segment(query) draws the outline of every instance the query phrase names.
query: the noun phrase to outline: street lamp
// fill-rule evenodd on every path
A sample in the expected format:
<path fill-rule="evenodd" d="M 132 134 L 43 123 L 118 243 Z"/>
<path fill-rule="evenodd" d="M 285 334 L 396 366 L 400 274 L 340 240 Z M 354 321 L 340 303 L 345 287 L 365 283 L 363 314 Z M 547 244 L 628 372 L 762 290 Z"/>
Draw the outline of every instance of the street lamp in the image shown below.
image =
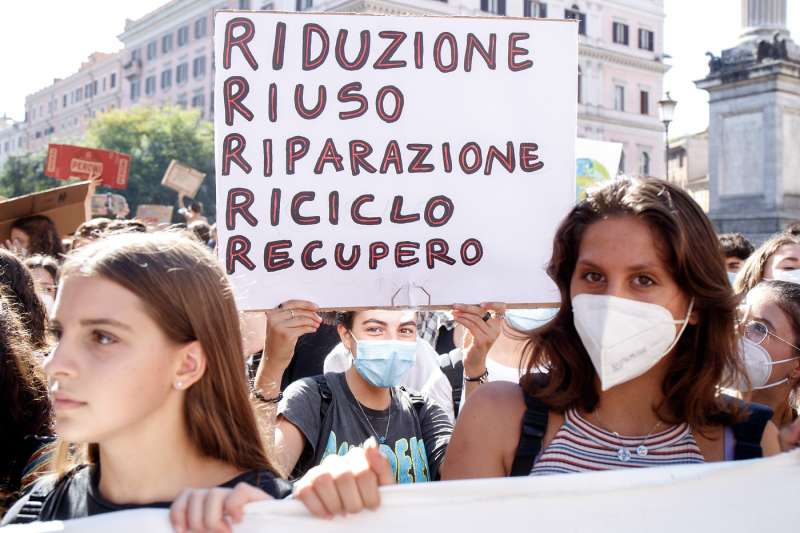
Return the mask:
<path fill-rule="evenodd" d="M 665 178 L 668 178 L 669 144 L 669 126 L 673 119 L 675 109 L 678 103 L 670 97 L 669 90 L 666 93 L 666 98 L 658 102 L 660 112 L 661 120 L 664 125 L 666 133 L 665 164 Z"/>

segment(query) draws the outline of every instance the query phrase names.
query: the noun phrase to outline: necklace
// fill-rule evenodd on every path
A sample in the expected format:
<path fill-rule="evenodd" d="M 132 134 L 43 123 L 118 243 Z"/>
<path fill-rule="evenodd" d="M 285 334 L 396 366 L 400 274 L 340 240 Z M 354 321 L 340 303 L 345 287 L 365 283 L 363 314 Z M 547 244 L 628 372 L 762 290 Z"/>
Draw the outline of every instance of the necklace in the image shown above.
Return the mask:
<path fill-rule="evenodd" d="M 651 436 L 661 424 L 660 419 L 652 428 L 649 432 L 635 449 L 636 453 L 639 457 L 647 457 L 649 450 L 646 443 Z M 617 431 L 610 432 L 616 437 L 619 442 L 619 447 L 617 451 L 617 457 L 622 462 L 629 462 L 632 456 L 630 449 L 624 445 L 621 437 Z M 594 417 L 601 427 L 603 426 L 607 427 L 601 420 L 595 409 Z"/>
<path fill-rule="evenodd" d="M 370 428 L 374 436 L 378 439 L 380 444 L 385 444 L 388 435 L 388 431 L 390 426 L 391 417 L 392 397 L 392 392 L 389 388 L 390 396 L 390 403 L 386 426 L 383 436 L 380 436 L 373 426 L 369 418 L 366 414 L 363 408 L 358 400 L 356 398 L 356 403 Z"/>

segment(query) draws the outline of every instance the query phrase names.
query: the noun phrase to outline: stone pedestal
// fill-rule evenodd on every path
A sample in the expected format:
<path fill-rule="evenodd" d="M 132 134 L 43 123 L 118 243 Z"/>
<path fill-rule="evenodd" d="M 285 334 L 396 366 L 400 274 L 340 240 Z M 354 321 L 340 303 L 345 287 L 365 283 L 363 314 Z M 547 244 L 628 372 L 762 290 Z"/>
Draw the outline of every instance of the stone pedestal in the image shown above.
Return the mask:
<path fill-rule="evenodd" d="M 739 232 L 758 242 L 785 227 L 787 223 L 800 220 L 800 49 L 785 33 L 785 0 L 743 0 L 743 13 L 752 16 L 743 19 L 745 27 L 742 40 L 738 46 L 724 51 L 720 57 L 711 56 L 708 77 L 695 83 L 699 88 L 707 90 L 710 96 L 709 157 L 710 216 L 720 233 Z M 754 25 L 754 21 L 760 21 L 766 28 Z M 768 39 L 764 29 L 773 32 Z"/>

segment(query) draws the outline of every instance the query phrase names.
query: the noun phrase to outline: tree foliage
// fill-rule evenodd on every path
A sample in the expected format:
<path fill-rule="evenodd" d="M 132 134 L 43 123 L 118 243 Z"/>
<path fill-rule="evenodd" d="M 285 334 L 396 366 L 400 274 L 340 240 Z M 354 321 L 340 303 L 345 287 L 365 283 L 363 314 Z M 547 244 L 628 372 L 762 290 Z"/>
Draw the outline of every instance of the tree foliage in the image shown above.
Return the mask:
<path fill-rule="evenodd" d="M 35 192 L 65 185 L 65 182 L 48 177 L 43 175 L 45 152 L 35 154 L 27 154 L 16 156 L 10 156 L 0 170 L 0 195 L 7 198 L 11 198 Z"/>
<path fill-rule="evenodd" d="M 89 125 L 84 142 L 86 146 L 114 150 L 132 155 L 128 188 L 123 191 L 113 191 L 125 196 L 133 214 L 139 204 L 175 205 L 177 193 L 160 185 L 162 178 L 172 158 L 206 173 L 206 178 L 196 198 L 205 205 L 205 214 L 212 220 L 215 213 L 215 186 L 213 144 L 213 128 L 210 122 L 202 120 L 197 110 L 187 110 L 177 107 L 161 107 L 140 106 L 125 110 L 114 110 L 100 115 Z"/>

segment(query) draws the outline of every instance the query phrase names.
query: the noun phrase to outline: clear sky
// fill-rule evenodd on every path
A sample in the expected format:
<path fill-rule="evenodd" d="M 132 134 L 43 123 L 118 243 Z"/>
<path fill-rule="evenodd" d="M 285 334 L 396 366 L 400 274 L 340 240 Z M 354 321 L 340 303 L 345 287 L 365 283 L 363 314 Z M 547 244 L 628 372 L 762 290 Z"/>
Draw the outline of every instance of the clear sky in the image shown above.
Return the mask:
<path fill-rule="evenodd" d="M 125 18 L 138 18 L 163 4 L 166 0 L 45 0 L 24 2 L 0 0 L 0 71 L 3 81 L 0 85 L 0 114 L 5 113 L 18 120 L 24 118 L 24 97 L 45 87 L 57 77 L 65 77 L 75 72 L 83 61 L 94 51 L 112 52 L 122 47 L 116 36 L 123 31 Z M 671 128 L 671 134 L 677 135 L 699 131 L 707 126 L 707 94 L 695 88 L 692 81 L 704 77 L 707 71 L 706 51 L 717 53 L 735 43 L 740 32 L 740 0 L 665 0 L 665 51 L 672 56 L 672 68 L 665 78 L 665 87 L 678 102 L 675 121 Z M 793 37 L 800 42 L 800 0 L 788 0 L 789 8 L 788 18 Z"/>

